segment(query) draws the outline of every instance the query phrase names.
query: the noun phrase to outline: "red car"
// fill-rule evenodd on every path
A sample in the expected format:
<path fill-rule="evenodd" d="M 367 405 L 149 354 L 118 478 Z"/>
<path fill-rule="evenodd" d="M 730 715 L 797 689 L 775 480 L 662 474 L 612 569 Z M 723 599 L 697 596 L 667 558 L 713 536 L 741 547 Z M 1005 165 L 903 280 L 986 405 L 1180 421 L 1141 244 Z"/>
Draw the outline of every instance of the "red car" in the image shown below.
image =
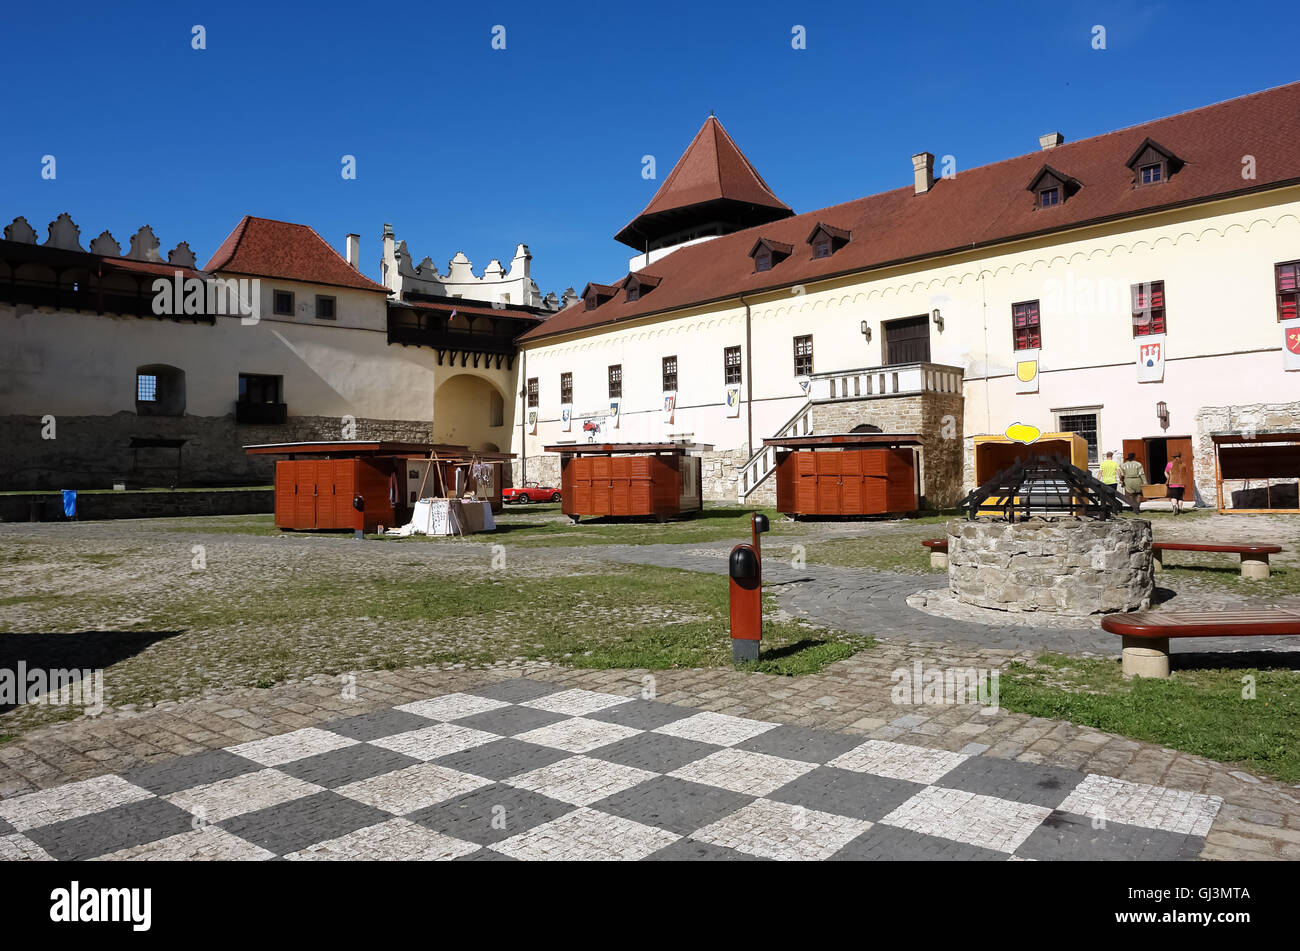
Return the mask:
<path fill-rule="evenodd" d="M 515 503 L 520 504 L 532 502 L 561 502 L 561 493 L 558 488 L 542 486 L 534 482 L 527 482 L 521 487 L 502 488 L 502 498 L 503 504 Z"/>

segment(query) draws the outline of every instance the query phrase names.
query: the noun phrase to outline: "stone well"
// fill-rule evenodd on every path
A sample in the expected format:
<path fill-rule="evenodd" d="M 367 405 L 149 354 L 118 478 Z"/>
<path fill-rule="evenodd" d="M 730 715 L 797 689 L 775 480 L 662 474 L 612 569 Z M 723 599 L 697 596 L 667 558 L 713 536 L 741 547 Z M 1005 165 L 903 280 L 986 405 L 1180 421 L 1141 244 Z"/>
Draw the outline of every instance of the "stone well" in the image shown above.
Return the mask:
<path fill-rule="evenodd" d="M 1037 611 L 1074 616 L 1149 608 L 1153 585 L 1151 522 L 1139 519 L 1094 519 L 1062 517 L 1058 518 L 1035 518 L 1014 522 L 994 519 L 956 520 L 948 522 L 949 588 L 957 600 L 984 608 L 1021 612 Z"/>

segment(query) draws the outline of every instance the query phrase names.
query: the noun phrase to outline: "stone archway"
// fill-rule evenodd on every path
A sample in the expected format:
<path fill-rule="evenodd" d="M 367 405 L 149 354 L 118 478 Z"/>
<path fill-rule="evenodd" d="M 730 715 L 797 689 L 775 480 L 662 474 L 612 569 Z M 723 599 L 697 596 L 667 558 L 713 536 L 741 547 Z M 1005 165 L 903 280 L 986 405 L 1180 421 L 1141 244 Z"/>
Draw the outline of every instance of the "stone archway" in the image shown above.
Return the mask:
<path fill-rule="evenodd" d="M 505 411 L 508 402 L 498 386 L 484 377 L 468 373 L 457 373 L 444 380 L 435 390 L 432 435 L 434 442 L 483 449 L 488 445 L 498 446 L 509 441 L 510 436 Z"/>

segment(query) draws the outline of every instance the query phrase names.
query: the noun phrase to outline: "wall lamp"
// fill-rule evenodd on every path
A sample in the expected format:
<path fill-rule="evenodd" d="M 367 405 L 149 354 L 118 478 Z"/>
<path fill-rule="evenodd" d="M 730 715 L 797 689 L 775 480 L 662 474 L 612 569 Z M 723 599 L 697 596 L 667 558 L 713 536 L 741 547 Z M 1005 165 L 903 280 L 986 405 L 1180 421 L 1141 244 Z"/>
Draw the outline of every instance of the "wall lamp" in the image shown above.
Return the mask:
<path fill-rule="evenodd" d="M 1159 401 L 1156 408 L 1157 417 L 1161 425 L 1162 429 L 1167 429 L 1169 425 L 1169 410 L 1166 402 Z"/>
<path fill-rule="evenodd" d="M 872 330 L 869 322 L 864 318 L 860 323 L 860 330 L 866 342 L 870 342 L 872 335 Z"/>
<path fill-rule="evenodd" d="M 942 332 L 944 328 L 944 320 L 940 310 L 937 308 L 932 311 L 932 319 L 938 330 Z"/>

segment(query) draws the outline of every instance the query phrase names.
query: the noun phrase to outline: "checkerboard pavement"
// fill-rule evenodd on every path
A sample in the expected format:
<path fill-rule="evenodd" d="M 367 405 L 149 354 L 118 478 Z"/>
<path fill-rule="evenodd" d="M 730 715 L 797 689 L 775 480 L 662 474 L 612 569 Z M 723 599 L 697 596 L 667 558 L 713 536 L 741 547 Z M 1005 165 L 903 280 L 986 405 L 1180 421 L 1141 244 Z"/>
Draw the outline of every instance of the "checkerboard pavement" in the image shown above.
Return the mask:
<path fill-rule="evenodd" d="M 208 752 L 0 800 L 0 859 L 175 859 L 571 859 L 984 860 L 1195 859 L 1223 801 L 1219 798 L 1049 766 L 934 749 L 746 718 L 516 678 Z"/>

